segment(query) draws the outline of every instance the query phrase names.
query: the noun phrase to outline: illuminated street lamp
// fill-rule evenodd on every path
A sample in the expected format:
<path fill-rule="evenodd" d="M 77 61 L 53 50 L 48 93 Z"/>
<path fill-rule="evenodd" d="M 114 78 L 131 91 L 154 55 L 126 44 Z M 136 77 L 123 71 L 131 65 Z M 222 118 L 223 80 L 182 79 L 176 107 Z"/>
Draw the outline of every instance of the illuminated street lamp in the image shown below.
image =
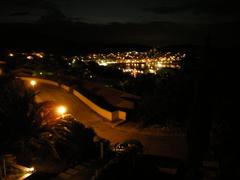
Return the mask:
<path fill-rule="evenodd" d="M 30 83 L 30 85 L 34 88 L 36 84 L 36 81 L 35 80 L 31 80 Z"/>
<path fill-rule="evenodd" d="M 9 56 L 12 57 L 15 55 L 13 53 L 9 53 Z"/>
<path fill-rule="evenodd" d="M 67 110 L 65 106 L 60 106 L 57 108 L 57 112 L 63 117 L 63 116 L 66 112 Z"/>

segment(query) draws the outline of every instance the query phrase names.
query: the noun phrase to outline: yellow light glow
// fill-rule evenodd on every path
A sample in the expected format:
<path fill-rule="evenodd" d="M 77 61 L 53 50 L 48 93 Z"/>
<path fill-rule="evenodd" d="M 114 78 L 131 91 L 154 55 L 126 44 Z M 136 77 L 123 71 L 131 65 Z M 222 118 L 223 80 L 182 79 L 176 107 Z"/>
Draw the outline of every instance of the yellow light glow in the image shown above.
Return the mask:
<path fill-rule="evenodd" d="M 60 106 L 57 108 L 57 112 L 62 115 L 65 113 L 66 113 L 67 110 L 65 106 Z"/>
<path fill-rule="evenodd" d="M 36 169 L 34 167 L 31 167 L 26 169 L 28 172 L 32 172 Z"/>
<path fill-rule="evenodd" d="M 12 57 L 15 55 L 13 53 L 9 53 L 9 56 Z"/>
<path fill-rule="evenodd" d="M 22 180 L 25 179 L 31 175 L 33 174 L 31 173 L 27 173 L 25 174 L 21 177 L 18 179 Z"/>
<path fill-rule="evenodd" d="M 30 83 L 33 87 L 36 85 L 36 81 L 35 80 L 31 80 Z"/>
<path fill-rule="evenodd" d="M 32 60 L 34 58 L 31 56 L 27 56 L 27 59 Z"/>

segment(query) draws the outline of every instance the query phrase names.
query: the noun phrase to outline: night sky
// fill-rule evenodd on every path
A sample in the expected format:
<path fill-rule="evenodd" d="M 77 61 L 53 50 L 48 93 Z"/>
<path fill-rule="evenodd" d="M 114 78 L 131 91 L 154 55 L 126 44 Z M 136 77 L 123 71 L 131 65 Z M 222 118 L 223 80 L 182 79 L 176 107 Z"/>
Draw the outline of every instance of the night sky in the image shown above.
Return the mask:
<path fill-rule="evenodd" d="M 210 33 L 214 40 L 222 37 L 226 34 L 232 36 L 221 39 L 214 43 L 218 45 L 220 40 L 222 45 L 238 43 L 233 40 L 238 34 L 239 22 L 238 17 L 240 13 L 238 4 L 236 0 L 87 0 L 83 1 L 77 0 L 1 0 L 0 5 L 0 23 L 49 23 L 59 22 L 96 24 L 105 27 L 110 27 L 110 31 L 111 38 L 107 38 L 106 42 L 151 44 L 167 44 L 194 43 L 199 44 L 203 43 L 205 37 Z M 99 30 L 102 32 L 99 35 L 105 37 L 104 30 Z M 138 29 L 134 38 L 130 36 Z M 116 27 L 111 26 L 120 25 L 119 32 Z M 102 39 L 94 38 L 98 41 L 102 41 Z"/>

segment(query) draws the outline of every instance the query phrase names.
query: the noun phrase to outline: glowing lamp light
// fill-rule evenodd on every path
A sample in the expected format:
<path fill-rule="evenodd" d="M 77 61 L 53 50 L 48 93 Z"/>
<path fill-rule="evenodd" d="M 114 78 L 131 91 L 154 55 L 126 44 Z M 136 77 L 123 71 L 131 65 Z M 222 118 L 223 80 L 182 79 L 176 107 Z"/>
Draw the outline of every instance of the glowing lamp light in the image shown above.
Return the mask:
<path fill-rule="evenodd" d="M 66 113 L 67 110 L 65 106 L 60 106 L 57 108 L 57 112 L 61 115 L 64 115 L 62 114 Z"/>
<path fill-rule="evenodd" d="M 31 172 L 35 171 L 35 168 L 34 167 L 29 167 L 31 168 L 27 168 L 28 173 L 29 172 Z"/>
<path fill-rule="evenodd" d="M 28 61 L 29 60 L 32 60 L 34 58 L 31 56 L 27 56 Z"/>
<path fill-rule="evenodd" d="M 30 83 L 33 87 L 36 85 L 36 81 L 35 80 L 31 80 Z"/>

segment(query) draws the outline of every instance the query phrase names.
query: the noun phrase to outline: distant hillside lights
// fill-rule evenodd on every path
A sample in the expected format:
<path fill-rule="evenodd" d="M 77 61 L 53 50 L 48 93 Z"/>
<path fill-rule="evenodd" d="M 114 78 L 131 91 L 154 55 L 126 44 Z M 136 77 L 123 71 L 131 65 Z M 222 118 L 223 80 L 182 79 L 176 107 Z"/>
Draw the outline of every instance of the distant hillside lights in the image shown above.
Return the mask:
<path fill-rule="evenodd" d="M 28 61 L 29 60 L 32 60 L 34 58 L 31 56 L 27 56 Z"/>
<path fill-rule="evenodd" d="M 20 56 L 18 55 L 27 56 L 25 57 L 31 56 L 40 58 L 44 58 L 45 54 L 44 52 L 31 52 L 27 53 L 23 52 L 19 53 L 20 52 L 9 52 L 8 55 L 9 57 Z"/>
<path fill-rule="evenodd" d="M 133 51 L 120 53 L 120 52 L 115 53 L 103 54 L 91 54 L 86 57 L 88 59 L 85 61 L 94 61 L 100 65 L 101 66 L 107 66 L 111 65 L 116 64 L 117 68 L 125 73 L 128 73 L 135 77 L 139 74 L 143 74 L 148 73 L 156 74 L 159 69 L 164 68 L 171 68 L 180 69 L 180 63 L 186 56 L 186 54 L 176 53 L 167 52 L 163 53 L 155 49 L 153 50 L 148 51 L 150 52 L 141 52 Z"/>
<path fill-rule="evenodd" d="M 39 58 L 42 58 L 46 55 L 42 52 L 40 52 L 38 53 L 35 52 L 31 54 Z"/>
<path fill-rule="evenodd" d="M 40 52 L 32 52 L 34 53 L 30 53 L 25 57 L 29 60 L 38 59 L 40 59 L 44 58 L 45 54 L 46 53 Z"/>

